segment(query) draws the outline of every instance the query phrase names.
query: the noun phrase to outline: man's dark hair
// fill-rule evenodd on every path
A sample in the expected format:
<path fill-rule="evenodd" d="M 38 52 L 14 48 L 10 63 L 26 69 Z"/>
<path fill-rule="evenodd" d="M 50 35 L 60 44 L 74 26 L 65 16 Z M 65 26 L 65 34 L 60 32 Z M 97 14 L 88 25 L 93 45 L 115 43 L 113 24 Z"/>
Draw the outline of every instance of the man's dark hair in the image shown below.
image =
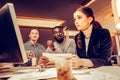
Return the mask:
<path fill-rule="evenodd" d="M 63 30 L 63 27 L 65 26 L 56 26 L 52 29 L 52 33 L 54 33 L 54 29 L 59 28 Z"/>

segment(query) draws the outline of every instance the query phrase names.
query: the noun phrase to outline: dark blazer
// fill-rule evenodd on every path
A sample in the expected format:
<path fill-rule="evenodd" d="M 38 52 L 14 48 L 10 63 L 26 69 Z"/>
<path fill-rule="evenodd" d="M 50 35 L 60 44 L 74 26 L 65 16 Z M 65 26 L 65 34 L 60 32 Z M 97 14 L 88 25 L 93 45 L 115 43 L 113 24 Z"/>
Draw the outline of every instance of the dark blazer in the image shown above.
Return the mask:
<path fill-rule="evenodd" d="M 75 40 L 76 44 L 77 55 L 81 58 L 87 58 L 91 60 L 93 63 L 95 68 L 96 67 L 108 65 L 111 65 L 111 59 L 110 59 L 112 52 L 112 43 L 110 33 L 107 29 L 97 28 L 96 29 L 93 25 L 93 27 L 89 43 L 88 48 L 88 52 L 86 53 L 85 43 L 84 38 L 85 37 L 83 33 L 81 31 L 80 33 L 75 36 Z M 78 39 L 78 35 L 80 35 L 81 39 L 82 46 L 80 47 L 82 48 L 78 47 L 78 44 L 77 43 Z"/>

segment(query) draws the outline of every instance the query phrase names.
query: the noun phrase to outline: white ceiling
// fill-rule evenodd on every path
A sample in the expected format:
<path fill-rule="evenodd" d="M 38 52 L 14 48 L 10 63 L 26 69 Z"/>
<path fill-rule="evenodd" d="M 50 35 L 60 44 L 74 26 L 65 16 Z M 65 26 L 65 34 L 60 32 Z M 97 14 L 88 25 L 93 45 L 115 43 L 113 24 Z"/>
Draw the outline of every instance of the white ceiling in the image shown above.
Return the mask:
<path fill-rule="evenodd" d="M 76 29 L 73 22 L 73 16 L 72 18 L 73 13 L 76 9 L 77 8 L 81 6 L 80 3 L 82 1 L 86 1 L 84 0 L 57 0 L 59 1 L 53 0 L 52 1 L 46 0 L 23 0 L 25 1 L 19 0 L 0 0 L 0 7 L 4 5 L 5 3 L 10 2 L 14 4 L 17 16 L 25 16 L 29 17 L 46 18 L 51 19 L 66 20 L 66 23 L 69 29 L 74 30 Z M 108 28 L 111 32 L 115 32 L 115 26 L 113 16 L 112 16 L 113 14 L 111 6 L 111 0 L 96 0 L 88 7 L 91 7 L 94 11 L 97 22 L 98 20 L 104 28 Z"/>

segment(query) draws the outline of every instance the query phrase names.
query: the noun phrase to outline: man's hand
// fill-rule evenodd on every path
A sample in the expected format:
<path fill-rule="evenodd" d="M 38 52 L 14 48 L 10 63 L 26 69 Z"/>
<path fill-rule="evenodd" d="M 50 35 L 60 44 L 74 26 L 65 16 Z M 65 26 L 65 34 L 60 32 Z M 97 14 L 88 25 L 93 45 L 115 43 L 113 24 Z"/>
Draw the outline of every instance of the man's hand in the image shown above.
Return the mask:
<path fill-rule="evenodd" d="M 56 66 L 55 65 L 54 61 L 50 61 L 49 58 L 45 57 L 46 56 L 41 56 L 39 61 L 40 65 L 45 67 L 48 68 Z"/>
<path fill-rule="evenodd" d="M 28 58 L 31 58 L 32 54 L 31 55 L 31 51 L 26 51 L 26 54 Z"/>
<path fill-rule="evenodd" d="M 52 40 L 48 40 L 47 42 L 47 46 L 51 49 L 55 48 L 54 47 L 53 42 Z"/>
<path fill-rule="evenodd" d="M 45 57 L 46 56 L 41 56 L 39 62 L 40 64 L 44 64 L 44 65 L 49 62 L 49 58 Z"/>

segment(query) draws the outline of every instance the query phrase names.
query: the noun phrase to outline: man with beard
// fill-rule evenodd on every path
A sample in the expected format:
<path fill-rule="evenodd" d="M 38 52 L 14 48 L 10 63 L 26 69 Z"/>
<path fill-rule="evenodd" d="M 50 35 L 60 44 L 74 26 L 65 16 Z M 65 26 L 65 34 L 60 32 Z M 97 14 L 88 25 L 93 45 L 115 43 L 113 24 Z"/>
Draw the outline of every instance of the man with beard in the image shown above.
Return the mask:
<path fill-rule="evenodd" d="M 49 40 L 47 41 L 48 49 L 47 47 L 46 52 L 53 53 L 70 53 L 74 54 L 76 51 L 76 47 L 74 39 L 66 39 L 64 35 L 63 26 L 55 26 L 52 30 L 53 35 L 55 40 L 55 42 L 51 41 L 53 40 Z"/>
<path fill-rule="evenodd" d="M 55 42 L 51 41 L 53 40 L 49 40 L 47 41 L 48 49 L 47 47 L 46 52 L 51 53 L 64 53 L 64 54 L 68 53 L 75 54 L 76 52 L 76 47 L 74 39 L 66 39 L 64 35 L 63 26 L 55 26 L 52 30 L 53 35 L 55 40 Z M 54 67 L 54 61 L 50 61 L 49 58 L 45 57 L 46 56 L 41 56 L 39 62 L 41 66 L 45 65 L 47 67 L 51 67 L 53 65 Z"/>

